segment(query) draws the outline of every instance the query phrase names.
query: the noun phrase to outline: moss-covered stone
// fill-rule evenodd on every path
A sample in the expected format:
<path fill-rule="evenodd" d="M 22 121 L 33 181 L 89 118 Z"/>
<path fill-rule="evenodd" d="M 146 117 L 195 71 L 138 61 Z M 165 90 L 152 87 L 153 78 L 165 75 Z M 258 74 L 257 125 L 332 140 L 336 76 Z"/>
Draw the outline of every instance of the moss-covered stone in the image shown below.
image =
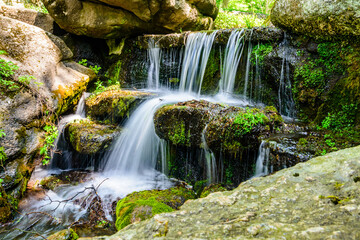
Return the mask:
<path fill-rule="evenodd" d="M 77 153 L 88 154 L 95 154 L 99 152 L 108 148 L 111 144 L 114 138 L 119 134 L 120 130 L 117 126 L 113 125 L 104 125 L 98 124 L 87 119 L 83 120 L 76 120 L 66 125 L 65 131 L 65 135 L 67 140 L 71 145 Z"/>
<path fill-rule="evenodd" d="M 149 190 L 138 192 L 133 193 L 127 196 L 121 200 L 117 203 L 116 212 L 116 228 L 119 230 L 132 223 L 141 221 L 149 218 L 157 214 L 164 212 L 171 212 L 180 207 L 186 200 L 195 198 L 194 192 L 183 187 L 175 187 L 165 190 Z"/>
<path fill-rule="evenodd" d="M 131 110 L 138 104 L 143 100 L 151 94 L 138 91 L 130 91 L 118 89 L 114 89 L 112 90 L 104 91 L 102 93 L 90 96 L 86 101 L 86 111 L 87 115 L 94 119 L 99 120 L 107 120 L 112 123 L 118 123 L 125 118 L 129 116 Z"/>
<path fill-rule="evenodd" d="M 203 198 L 207 196 L 211 193 L 217 192 L 221 192 L 229 190 L 230 189 L 226 188 L 223 184 L 212 184 L 210 185 L 205 187 L 201 193 L 200 196 L 200 198 Z"/>
<path fill-rule="evenodd" d="M 65 229 L 51 235 L 52 236 L 47 237 L 48 240 L 75 240 L 79 238 L 79 237 L 73 229 L 69 228 L 70 229 Z"/>
<path fill-rule="evenodd" d="M 6 193 L 0 183 L 0 223 L 5 223 L 9 221 L 12 216 L 12 209 L 11 205 L 8 200 L 7 197 Z"/>

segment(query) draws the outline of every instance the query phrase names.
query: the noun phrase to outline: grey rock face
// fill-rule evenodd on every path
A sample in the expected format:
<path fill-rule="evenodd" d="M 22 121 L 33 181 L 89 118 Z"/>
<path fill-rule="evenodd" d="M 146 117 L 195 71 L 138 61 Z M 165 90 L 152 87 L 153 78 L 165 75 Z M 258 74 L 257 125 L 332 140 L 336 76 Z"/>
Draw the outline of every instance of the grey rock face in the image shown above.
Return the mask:
<path fill-rule="evenodd" d="M 284 29 L 303 34 L 323 38 L 327 38 L 349 36 L 360 36 L 360 2 L 356 0 L 319 0 L 315 1 L 309 0 L 277 0 L 271 14 L 271 20 L 274 25 Z"/>
<path fill-rule="evenodd" d="M 164 33 L 177 32 L 183 30 L 206 30 L 211 28 L 218 11 L 215 0 L 206 1 L 200 0 L 168 0 L 164 1 L 154 0 L 149 1 L 141 0 L 110 0 L 90 1 L 68 0 L 45 0 L 44 3 L 50 14 L 59 25 L 63 29 L 71 33 L 97 38 L 109 39 L 132 35 L 139 35 L 145 33 Z"/>

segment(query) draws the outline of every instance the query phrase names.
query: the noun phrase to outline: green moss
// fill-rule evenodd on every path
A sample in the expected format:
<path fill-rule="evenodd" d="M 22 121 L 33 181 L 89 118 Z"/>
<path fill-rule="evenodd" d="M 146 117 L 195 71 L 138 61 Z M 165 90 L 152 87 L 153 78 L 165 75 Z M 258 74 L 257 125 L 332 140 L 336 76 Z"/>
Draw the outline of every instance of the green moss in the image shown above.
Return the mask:
<path fill-rule="evenodd" d="M 171 142 L 175 145 L 179 145 L 178 144 L 186 146 L 190 146 L 190 138 L 191 134 L 190 133 L 190 129 L 186 130 L 185 124 L 182 120 L 180 123 L 174 123 L 175 125 L 173 132 L 169 132 L 168 137 Z"/>
<path fill-rule="evenodd" d="M 265 44 L 259 44 L 254 47 L 251 53 L 251 56 L 250 61 L 254 64 L 258 63 L 261 67 L 264 63 L 265 56 L 267 56 L 271 51 L 272 53 L 273 48 L 271 44 L 267 43 Z"/>
<path fill-rule="evenodd" d="M 73 229 L 69 228 L 70 229 L 65 229 L 58 232 L 52 235 L 47 238 L 49 240 L 77 240 L 79 237 Z"/>
<path fill-rule="evenodd" d="M 200 198 L 203 198 L 207 196 L 211 193 L 218 192 L 227 191 L 228 189 L 224 186 L 221 184 L 212 184 L 212 185 L 205 187 L 201 193 Z"/>
<path fill-rule="evenodd" d="M 170 189 L 164 190 L 148 190 L 134 193 L 130 194 L 121 200 L 117 203 L 116 212 L 116 222 L 115 227 L 119 230 L 123 228 L 131 223 L 135 221 L 141 221 L 148 218 L 160 213 L 173 211 L 178 208 L 188 199 L 195 198 L 195 194 L 190 190 L 183 187 L 175 187 Z"/>

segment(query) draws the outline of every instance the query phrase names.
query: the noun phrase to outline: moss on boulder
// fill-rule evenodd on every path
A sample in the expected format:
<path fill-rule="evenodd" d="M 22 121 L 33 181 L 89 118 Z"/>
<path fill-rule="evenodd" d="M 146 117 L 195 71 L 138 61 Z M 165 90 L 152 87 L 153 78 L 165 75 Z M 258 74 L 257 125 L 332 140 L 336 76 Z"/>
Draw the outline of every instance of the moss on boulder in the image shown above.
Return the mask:
<path fill-rule="evenodd" d="M 138 91 L 133 91 L 117 89 L 115 88 L 103 92 L 99 94 L 93 95 L 86 99 L 86 111 L 87 115 L 94 119 L 103 121 L 106 120 L 111 123 L 118 123 L 122 120 L 129 116 L 131 110 L 147 97 L 151 94 Z"/>
<path fill-rule="evenodd" d="M 178 209 L 186 200 L 195 198 L 195 193 L 191 190 L 184 187 L 179 186 L 164 190 L 149 190 L 138 192 L 132 193 L 127 196 L 121 200 L 117 203 L 116 212 L 116 228 L 119 230 L 132 223 L 138 222 L 152 217 L 157 214 L 165 212 L 171 212 Z"/>
<path fill-rule="evenodd" d="M 69 228 L 70 229 L 65 229 L 51 235 L 52 236 L 47 237 L 48 240 L 75 240 L 79 238 L 79 237 L 73 229 Z"/>
<path fill-rule="evenodd" d="M 95 154 L 103 150 L 108 148 L 111 144 L 114 138 L 119 134 L 120 130 L 117 126 L 113 125 L 104 125 L 98 124 L 87 119 L 82 120 L 76 120 L 66 125 L 65 130 L 65 135 L 67 140 L 71 145 L 78 153 L 85 154 Z"/>
<path fill-rule="evenodd" d="M 226 107 L 219 104 L 210 103 L 206 101 L 198 101 L 191 101 L 165 106 L 159 109 L 155 114 L 154 119 L 156 132 L 159 137 L 170 141 L 173 145 L 177 145 L 189 147 L 201 147 L 203 135 L 205 133 L 205 138 L 208 145 L 212 150 L 217 150 L 222 149 L 222 151 L 235 152 L 243 148 L 247 148 L 259 144 L 258 137 L 273 132 L 275 128 L 282 125 L 283 119 L 274 107 L 268 107 L 263 110 L 255 108 Z"/>

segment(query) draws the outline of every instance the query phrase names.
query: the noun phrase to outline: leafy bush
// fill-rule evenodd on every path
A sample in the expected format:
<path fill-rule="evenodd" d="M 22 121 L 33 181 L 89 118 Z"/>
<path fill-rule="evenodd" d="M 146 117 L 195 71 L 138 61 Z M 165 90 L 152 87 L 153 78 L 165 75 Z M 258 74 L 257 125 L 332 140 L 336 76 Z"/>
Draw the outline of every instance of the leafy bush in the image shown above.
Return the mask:
<path fill-rule="evenodd" d="M 258 44 L 258 45 L 254 47 L 252 51 L 251 62 L 254 64 L 256 64 L 256 57 L 257 59 L 259 64 L 262 65 L 263 65 L 264 60 L 265 56 L 269 54 L 273 49 L 272 45 L 270 44 Z"/>
<path fill-rule="evenodd" d="M 350 104 L 348 105 L 343 105 L 341 111 L 332 113 L 328 113 L 328 115 L 322 122 L 320 128 L 326 129 L 341 130 L 346 130 L 346 129 L 350 130 L 353 125 L 354 125 L 358 106 L 354 104 Z"/>

